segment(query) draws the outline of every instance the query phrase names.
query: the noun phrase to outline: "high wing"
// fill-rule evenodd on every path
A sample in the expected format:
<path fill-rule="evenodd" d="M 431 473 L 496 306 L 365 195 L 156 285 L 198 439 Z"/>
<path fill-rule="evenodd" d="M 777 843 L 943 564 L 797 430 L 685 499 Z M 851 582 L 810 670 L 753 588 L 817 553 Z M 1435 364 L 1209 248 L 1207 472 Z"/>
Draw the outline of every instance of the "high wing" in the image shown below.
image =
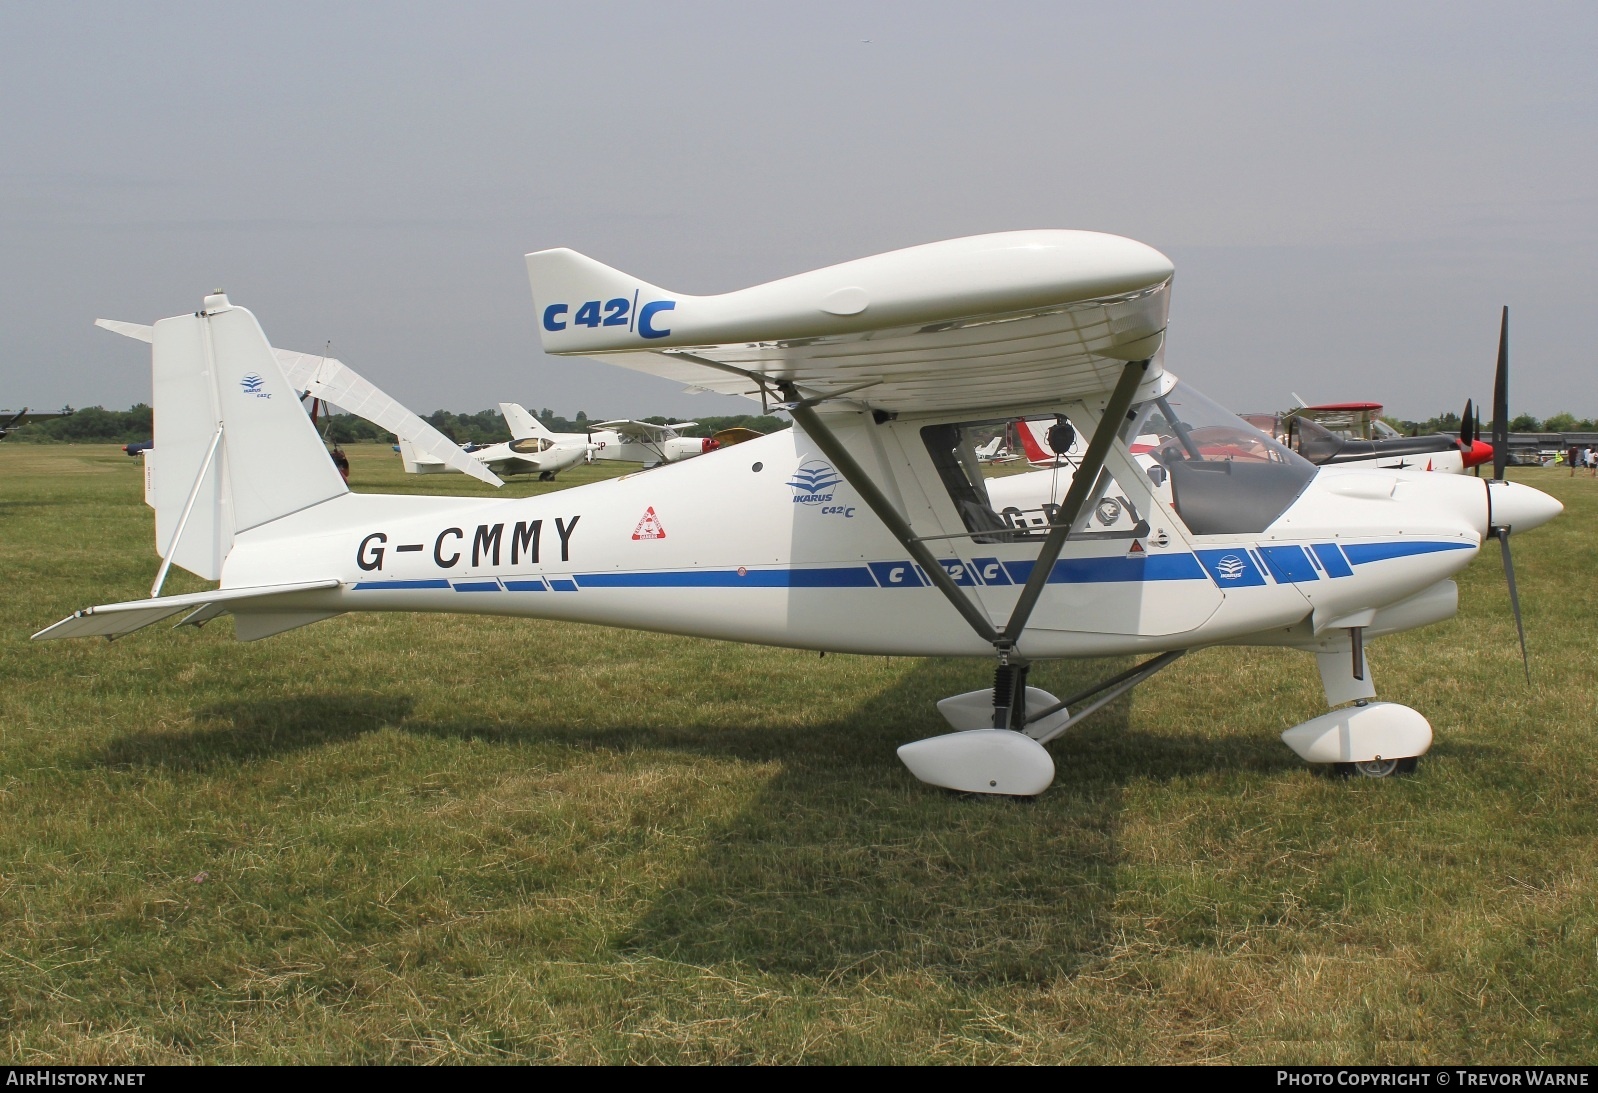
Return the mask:
<path fill-rule="evenodd" d="M 504 484 L 481 462 L 473 459 L 437 430 L 337 359 L 320 355 L 303 353 L 274 347 L 272 351 L 290 384 L 297 390 L 338 406 L 394 433 L 412 446 L 418 454 L 495 486 Z M 121 321 L 97 319 L 94 325 L 147 343 L 152 341 L 153 332 L 150 326 Z"/>
<path fill-rule="evenodd" d="M 698 422 L 678 422 L 667 425 L 661 425 L 632 420 L 603 421 L 590 427 L 594 430 L 609 429 L 634 442 L 655 442 L 676 438 L 683 429 L 695 426 Z"/>
<path fill-rule="evenodd" d="M 716 296 L 673 294 L 565 248 L 529 253 L 527 262 L 545 350 L 553 354 L 587 355 L 703 389 L 764 399 L 786 384 L 807 398 L 842 398 L 884 412 L 1011 407 L 1109 393 L 1127 362 L 1156 358 L 1166 324 L 1173 264 L 1160 252 L 1130 239 L 1084 231 L 1036 230 L 955 239 L 877 255 Z M 1162 371 L 1156 359 L 1144 373 L 1144 386 L 1159 384 Z"/>

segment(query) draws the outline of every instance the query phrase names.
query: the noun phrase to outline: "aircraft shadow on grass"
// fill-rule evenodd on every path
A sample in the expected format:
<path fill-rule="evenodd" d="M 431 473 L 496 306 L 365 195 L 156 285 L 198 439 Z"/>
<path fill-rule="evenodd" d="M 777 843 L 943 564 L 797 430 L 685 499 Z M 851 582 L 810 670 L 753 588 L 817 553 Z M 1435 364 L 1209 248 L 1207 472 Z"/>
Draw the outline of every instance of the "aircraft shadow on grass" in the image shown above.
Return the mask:
<path fill-rule="evenodd" d="M 221 765 L 266 759 L 356 738 L 389 725 L 401 724 L 415 705 L 410 696 L 390 694 L 334 695 L 323 694 L 234 703 L 220 703 L 194 710 L 195 729 L 185 732 L 140 731 L 115 738 L 87 765 L 120 767 L 145 766 L 184 770 L 203 770 Z"/>
<path fill-rule="evenodd" d="M 1053 791 L 1037 799 L 973 797 L 929 790 L 892 759 L 895 745 L 941 730 L 925 716 L 930 698 L 974 686 L 985 665 L 929 660 L 846 719 L 814 726 L 567 727 L 408 722 L 404 730 L 453 738 L 551 743 L 620 754 L 654 750 L 780 764 L 780 769 L 732 820 L 706 838 L 700 852 L 658 896 L 629 933 L 615 940 L 617 951 L 698 965 L 737 966 L 844 980 L 895 974 L 933 974 L 947 981 L 973 984 L 1047 980 L 1071 974 L 1111 946 L 1124 786 L 1132 780 L 1165 780 L 1229 769 L 1281 771 L 1302 769 L 1272 737 L 1243 735 L 1221 741 L 1133 730 L 1123 700 L 1052 748 L 1061 775 Z M 1056 667 L 1073 687 L 1131 666 L 1130 660 Z"/>
<path fill-rule="evenodd" d="M 929 698 L 974 685 L 975 664 L 929 660 L 848 717 L 820 725 L 648 727 L 414 719 L 405 694 L 317 695 L 209 706 L 196 712 L 198 727 L 187 733 L 138 733 L 115 740 L 95 762 L 195 770 L 263 759 L 352 739 L 386 726 L 430 737 L 520 745 L 551 744 L 620 755 L 654 751 L 781 765 L 736 817 L 706 838 L 702 848 L 615 946 L 617 951 L 698 965 L 736 965 L 847 981 L 892 974 L 931 974 L 951 983 L 1044 982 L 1076 972 L 1112 947 L 1125 786 L 1135 781 L 1163 781 L 1233 770 L 1272 773 L 1303 770 L 1271 734 L 1241 732 L 1222 738 L 1131 728 L 1131 706 L 1122 699 L 1050 747 L 1061 777 L 1052 791 L 1036 799 L 972 797 L 928 790 L 892 759 L 895 745 L 938 730 L 925 717 Z M 1129 666 L 1130 660 L 1053 665 L 1045 684 L 1061 693 Z M 1139 722 L 1159 717 L 1144 707 Z"/>

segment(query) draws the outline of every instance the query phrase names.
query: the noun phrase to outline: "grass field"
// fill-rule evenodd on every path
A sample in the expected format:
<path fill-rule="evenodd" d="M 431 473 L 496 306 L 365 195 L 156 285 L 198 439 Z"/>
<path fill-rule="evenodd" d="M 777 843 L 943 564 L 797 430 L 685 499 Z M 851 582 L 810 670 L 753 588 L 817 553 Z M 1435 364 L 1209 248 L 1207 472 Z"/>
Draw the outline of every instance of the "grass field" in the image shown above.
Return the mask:
<path fill-rule="evenodd" d="M 0 651 L 0 1020 L 6 1059 L 25 1063 L 268 1062 L 1565 1062 L 1598 1061 L 1598 750 L 1594 749 L 1598 481 L 1551 470 L 1514 472 L 1565 501 L 1563 518 L 1514 542 L 1536 682 L 1526 687 L 1496 551 L 1462 574 L 1459 618 L 1369 646 L 1379 693 L 1426 713 L 1438 739 L 1414 778 L 1339 781 L 1309 771 L 1276 736 L 1324 707 L 1312 658 L 1296 652 L 1217 649 L 1194 654 L 1052 747 L 1060 776 L 1037 801 L 965 798 L 919 785 L 893 756 L 897 744 L 942 730 L 933 702 L 988 682 L 987 663 L 809 654 L 546 623 L 445 616 L 347 616 L 253 644 L 234 643 L 227 619 L 199 631 L 154 627 L 118 642 L 29 643 L 29 634 L 84 605 L 146 596 L 156 565 L 138 465 L 113 447 L 0 445 L 0 557 L 5 609 Z M 389 450 L 351 449 L 358 489 L 486 493 L 459 475 L 406 479 Z M 1033 680 L 1061 695 L 1127 661 L 1041 666 Z M 175 571 L 168 591 L 202 587 Z"/>

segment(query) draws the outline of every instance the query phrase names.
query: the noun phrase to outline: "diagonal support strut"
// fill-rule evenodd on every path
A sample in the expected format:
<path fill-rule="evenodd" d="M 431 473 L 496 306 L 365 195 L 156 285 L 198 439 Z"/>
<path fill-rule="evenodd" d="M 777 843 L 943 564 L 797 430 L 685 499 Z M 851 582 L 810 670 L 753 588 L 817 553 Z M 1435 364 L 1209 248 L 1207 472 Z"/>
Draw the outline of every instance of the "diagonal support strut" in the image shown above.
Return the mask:
<path fill-rule="evenodd" d="M 972 599 L 965 595 L 891 502 L 821 419 L 807 399 L 803 401 L 792 384 L 782 384 L 783 397 L 792 405 L 787 412 L 817 444 L 838 470 L 933 582 L 979 636 L 991 643 L 998 643 L 1000 636 L 984 613 Z"/>
<path fill-rule="evenodd" d="M 1151 361 L 1143 360 L 1126 363 L 1080 464 L 1075 471 L 1070 488 L 1053 521 L 1055 526 L 1046 539 L 1009 620 L 995 643 L 1002 656 L 1014 647 L 1024 629 L 1085 502 L 1095 488 L 1109 450 L 1123 423 Z"/>
<path fill-rule="evenodd" d="M 1126 363 L 1086 451 L 1027 582 L 1003 632 L 995 630 L 985 612 L 959 588 L 891 502 L 816 413 L 813 400 L 803 399 L 792 382 L 779 384 L 791 417 L 803 428 L 942 593 L 980 637 L 994 645 L 1003 665 L 1009 660 L 1075 522 L 1097 482 L 1107 456 L 1150 363 L 1148 359 Z"/>

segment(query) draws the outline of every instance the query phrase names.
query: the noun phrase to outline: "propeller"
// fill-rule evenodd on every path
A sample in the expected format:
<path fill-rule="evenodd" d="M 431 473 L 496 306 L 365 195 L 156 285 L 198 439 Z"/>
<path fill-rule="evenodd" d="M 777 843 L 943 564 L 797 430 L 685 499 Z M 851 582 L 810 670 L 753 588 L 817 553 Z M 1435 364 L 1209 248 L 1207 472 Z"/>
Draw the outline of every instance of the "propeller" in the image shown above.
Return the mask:
<path fill-rule="evenodd" d="M 1505 305 L 1502 314 L 1501 329 L 1494 385 L 1493 420 L 1494 472 L 1493 481 L 1504 481 L 1508 450 L 1508 309 Z"/>
<path fill-rule="evenodd" d="M 1500 542 L 1503 562 L 1513 613 L 1517 628 L 1527 683 L 1531 682 L 1525 634 L 1510 550 L 1511 526 L 1494 524 L 1492 509 L 1493 486 L 1505 483 L 1508 450 L 1508 309 L 1505 305 L 1502 313 L 1501 328 L 1494 384 L 1492 434 L 1493 456 L 1493 478 L 1488 484 L 1488 533 Z"/>
<path fill-rule="evenodd" d="M 1463 445 L 1468 448 L 1474 443 L 1477 435 L 1477 425 L 1473 416 L 1473 402 L 1468 398 L 1461 419 L 1461 429 L 1460 438 Z"/>

